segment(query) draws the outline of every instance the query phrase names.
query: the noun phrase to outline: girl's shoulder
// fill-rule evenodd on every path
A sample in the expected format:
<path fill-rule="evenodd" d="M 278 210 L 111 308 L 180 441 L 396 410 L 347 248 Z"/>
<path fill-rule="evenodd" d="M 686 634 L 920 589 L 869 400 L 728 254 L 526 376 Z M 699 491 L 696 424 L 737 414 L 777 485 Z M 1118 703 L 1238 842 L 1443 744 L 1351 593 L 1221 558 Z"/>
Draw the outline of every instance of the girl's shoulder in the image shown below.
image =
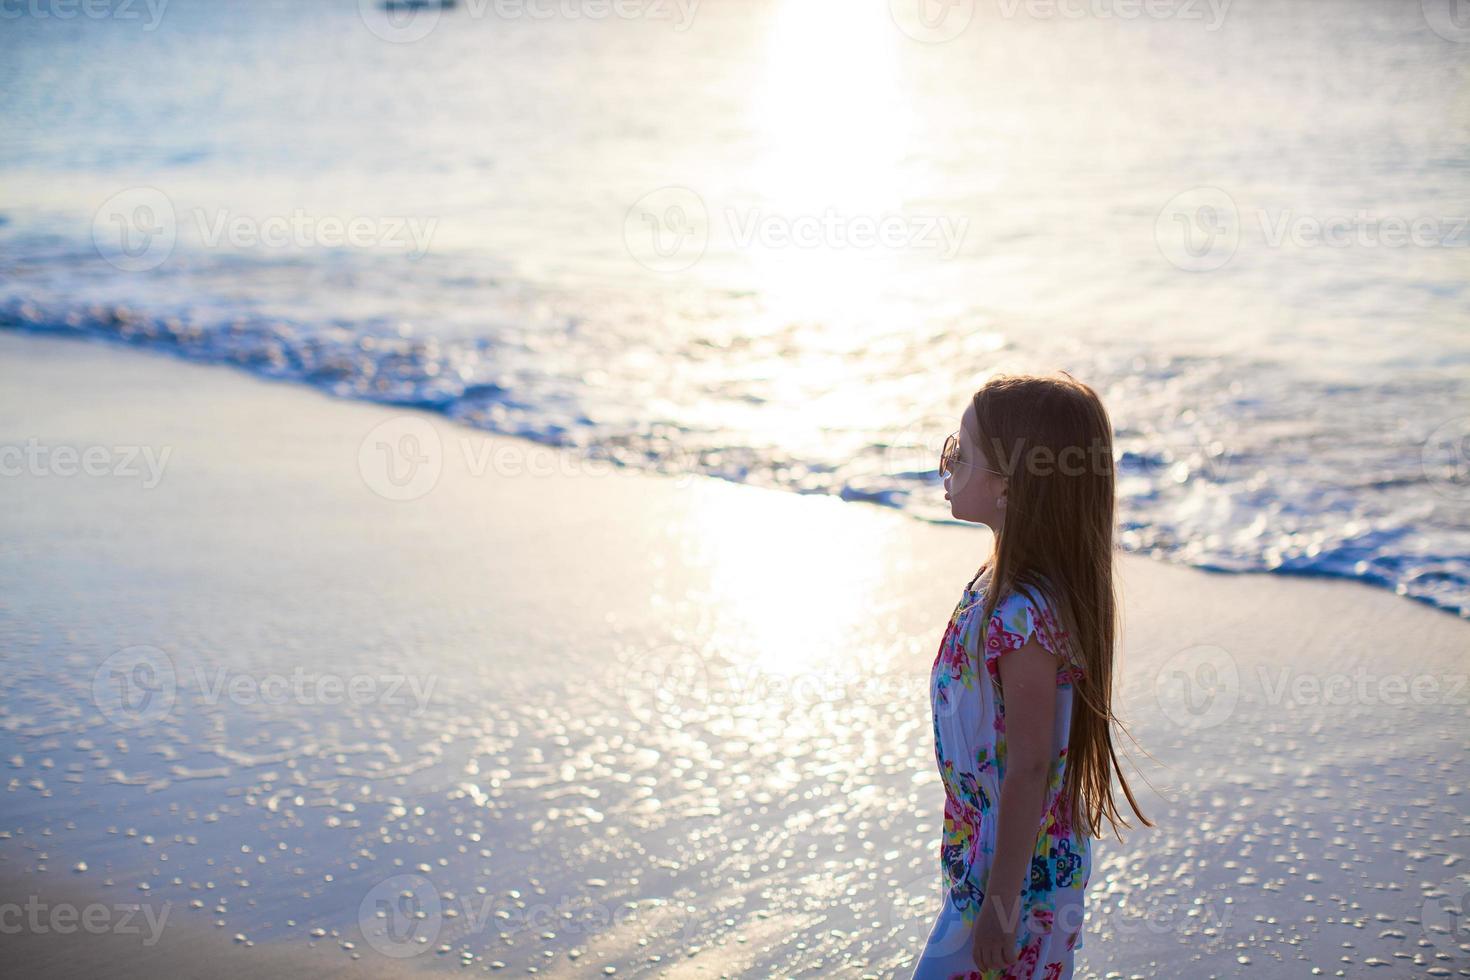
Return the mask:
<path fill-rule="evenodd" d="M 1043 579 L 1039 584 L 1019 583 L 999 598 L 992 613 L 987 634 L 987 653 L 994 654 L 1021 647 L 1032 638 L 1050 653 L 1066 658 L 1069 638 L 1051 600 L 1049 584 Z"/>

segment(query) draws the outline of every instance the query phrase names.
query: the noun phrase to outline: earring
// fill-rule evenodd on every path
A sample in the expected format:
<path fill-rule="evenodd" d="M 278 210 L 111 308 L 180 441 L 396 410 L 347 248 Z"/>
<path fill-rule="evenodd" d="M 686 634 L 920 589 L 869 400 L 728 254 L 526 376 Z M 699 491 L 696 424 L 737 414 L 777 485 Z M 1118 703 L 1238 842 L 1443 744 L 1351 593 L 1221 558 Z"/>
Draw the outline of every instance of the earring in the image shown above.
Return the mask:
<path fill-rule="evenodd" d="M 996 504 L 998 509 L 1004 510 L 1006 505 L 1006 498 L 1003 496 L 997 498 Z"/>

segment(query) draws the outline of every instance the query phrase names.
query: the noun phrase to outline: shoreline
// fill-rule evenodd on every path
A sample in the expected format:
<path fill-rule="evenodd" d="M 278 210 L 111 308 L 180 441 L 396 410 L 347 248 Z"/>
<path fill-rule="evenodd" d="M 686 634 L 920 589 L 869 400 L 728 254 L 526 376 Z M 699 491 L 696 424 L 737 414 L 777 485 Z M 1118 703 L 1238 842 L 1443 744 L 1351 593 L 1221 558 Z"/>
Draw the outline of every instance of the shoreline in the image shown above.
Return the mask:
<path fill-rule="evenodd" d="M 64 329 L 12 315 L 0 332 L 49 340 L 57 339 L 170 358 L 196 366 L 223 368 L 255 380 L 305 389 L 335 400 L 352 401 L 387 412 L 430 414 L 452 428 L 462 428 L 496 439 L 508 439 L 542 446 L 552 453 L 563 452 L 555 445 L 530 436 L 512 434 L 469 424 L 453 415 L 456 398 L 409 400 L 399 402 L 377 401 L 362 393 L 340 393 L 306 376 L 271 375 L 252 366 L 255 360 L 231 360 L 188 347 L 183 339 L 176 338 L 169 344 L 156 339 L 145 344 L 99 328 L 87 330 Z M 1215 574 L 1230 575 L 1263 575 L 1281 578 L 1353 582 L 1384 591 L 1470 623 L 1470 605 L 1455 605 L 1432 592 L 1414 591 L 1381 571 L 1353 573 L 1333 568 L 1291 567 L 1236 569 L 1213 561 L 1187 562 L 1164 553 L 1159 559 L 1138 550 L 1127 554 Z M 604 458 L 583 456 L 578 465 L 583 469 L 607 467 L 654 477 L 709 478 L 742 485 L 805 495 L 801 489 L 790 487 L 770 487 L 688 469 L 677 450 L 673 451 L 672 473 L 657 468 L 623 467 Z M 867 504 L 896 511 L 911 519 L 940 526 L 964 527 L 961 522 L 936 518 L 887 502 L 890 490 L 867 490 L 845 486 L 812 492 L 846 502 Z"/>
<path fill-rule="evenodd" d="M 901 511 L 715 480 L 596 469 L 550 447 L 458 426 L 439 415 L 343 399 L 237 371 L 103 344 L 4 332 L 0 441 L 89 450 L 137 448 L 129 477 L 119 452 L 95 475 L 11 477 L 0 603 L 13 686 L 4 694 L 0 747 L 12 762 L 0 854 L 4 891 L 36 893 L 79 859 L 98 871 L 67 877 L 56 896 L 147 895 L 188 907 L 191 883 L 219 879 L 227 925 L 165 939 L 146 955 L 108 937 L 86 943 L 0 936 L 42 975 L 188 973 L 208 957 L 208 976 L 294 971 L 393 976 L 451 965 L 536 962 L 542 973 L 695 976 L 764 974 L 895 975 L 917 954 L 936 880 L 941 794 L 933 765 L 924 683 L 941 627 L 984 542 L 973 530 L 916 521 Z M 1469 627 L 1457 617 L 1358 582 L 1211 572 L 1125 555 L 1119 561 L 1125 630 L 1116 707 L 1150 756 L 1119 735 L 1132 786 L 1156 827 L 1098 841 L 1079 977 L 1180 967 L 1197 976 L 1249 970 L 1267 977 L 1373 966 L 1466 971 L 1465 959 L 1423 920 L 1434 889 L 1464 872 L 1470 737 L 1463 685 Z M 437 944 L 402 958 L 307 948 L 308 922 L 346 934 L 373 880 L 413 874 L 462 899 L 480 882 L 505 918 L 443 917 Z M 180 692 L 157 727 L 115 725 L 117 706 L 89 703 L 100 664 L 137 645 L 162 651 Z M 358 680 L 407 671 L 410 681 L 362 705 L 289 688 L 283 704 L 266 694 L 301 666 Z M 618 928 L 543 928 L 516 916 L 540 888 L 547 908 L 640 909 Z M 211 838 L 251 847 L 237 876 L 206 865 Z M 143 446 L 167 461 L 150 487 Z M 234 934 L 270 936 L 245 949 Z"/>

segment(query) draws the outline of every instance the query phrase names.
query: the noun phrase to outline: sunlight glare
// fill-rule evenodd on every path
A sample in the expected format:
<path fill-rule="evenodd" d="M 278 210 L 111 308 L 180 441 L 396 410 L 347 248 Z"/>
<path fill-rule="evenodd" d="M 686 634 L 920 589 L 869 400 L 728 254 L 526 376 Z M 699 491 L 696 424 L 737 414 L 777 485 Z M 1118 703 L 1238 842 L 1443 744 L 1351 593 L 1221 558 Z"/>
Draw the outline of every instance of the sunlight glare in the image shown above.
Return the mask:
<path fill-rule="evenodd" d="M 783 4 L 772 25 L 764 78 L 752 95 L 751 114 L 760 154 L 752 166 L 753 194 L 760 211 L 786 221 L 831 222 L 817 246 L 752 244 L 748 253 L 762 292 L 792 320 L 834 315 L 834 304 L 855 312 L 866 310 L 882 291 L 885 274 L 891 275 L 901 248 L 850 244 L 852 222 L 899 215 L 905 204 L 902 164 L 909 150 L 912 125 L 897 55 L 902 36 L 894 27 L 885 3 L 868 0 L 800 0 Z"/>

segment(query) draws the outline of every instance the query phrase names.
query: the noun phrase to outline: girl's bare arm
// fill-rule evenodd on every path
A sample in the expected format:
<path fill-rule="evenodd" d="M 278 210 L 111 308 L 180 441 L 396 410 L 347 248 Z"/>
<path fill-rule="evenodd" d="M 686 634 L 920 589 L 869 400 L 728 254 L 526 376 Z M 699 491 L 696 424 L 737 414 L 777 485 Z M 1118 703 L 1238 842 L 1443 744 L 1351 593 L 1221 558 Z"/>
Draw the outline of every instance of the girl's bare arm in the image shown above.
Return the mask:
<path fill-rule="evenodd" d="M 985 890 L 985 899 L 975 938 L 977 965 L 984 969 L 1013 961 L 1002 956 L 1010 953 L 1009 942 L 1019 928 L 1020 896 L 1029 873 L 1032 855 L 1041 824 L 1047 786 L 1053 755 L 1057 659 L 1032 638 L 1017 650 L 1005 653 L 998 662 L 1004 696 L 1007 752 L 1005 772 L 998 805 L 996 849 Z M 1003 958 L 991 959 L 992 953 Z"/>

